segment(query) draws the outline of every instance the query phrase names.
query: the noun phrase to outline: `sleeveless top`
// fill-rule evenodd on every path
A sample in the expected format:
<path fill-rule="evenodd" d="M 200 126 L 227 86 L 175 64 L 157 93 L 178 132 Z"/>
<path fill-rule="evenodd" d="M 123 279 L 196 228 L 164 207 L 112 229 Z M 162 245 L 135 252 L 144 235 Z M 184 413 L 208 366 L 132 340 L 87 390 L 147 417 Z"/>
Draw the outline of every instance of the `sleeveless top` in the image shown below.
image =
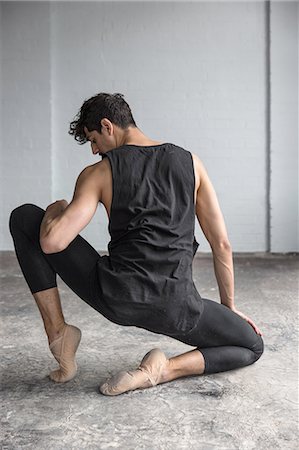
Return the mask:
<path fill-rule="evenodd" d="M 148 146 L 126 145 L 112 149 L 103 155 L 110 161 L 113 183 L 113 194 L 108 228 L 111 238 L 108 247 L 109 254 L 99 258 L 96 269 L 99 288 L 98 296 L 99 308 L 105 317 L 118 324 L 135 326 L 170 336 L 186 335 L 196 327 L 203 309 L 203 302 L 194 284 L 192 274 L 192 260 L 199 245 L 194 236 L 195 218 L 194 191 L 195 180 L 192 154 L 183 148 L 170 143 Z"/>

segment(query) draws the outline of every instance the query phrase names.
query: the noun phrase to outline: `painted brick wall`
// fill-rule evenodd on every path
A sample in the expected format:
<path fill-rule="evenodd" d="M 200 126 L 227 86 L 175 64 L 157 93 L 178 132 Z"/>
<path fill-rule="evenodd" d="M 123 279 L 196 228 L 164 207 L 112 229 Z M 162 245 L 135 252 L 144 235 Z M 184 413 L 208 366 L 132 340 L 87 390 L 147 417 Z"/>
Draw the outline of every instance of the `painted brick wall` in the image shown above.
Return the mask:
<path fill-rule="evenodd" d="M 71 199 L 76 178 L 85 166 L 97 161 L 88 145 L 80 146 L 67 133 L 69 125 L 84 100 L 98 92 L 122 92 L 132 108 L 136 122 L 143 132 L 153 139 L 173 142 L 199 155 L 207 169 L 219 199 L 234 252 L 266 251 L 267 247 L 267 192 L 266 188 L 267 160 L 266 124 L 267 116 L 266 85 L 266 9 L 263 2 L 200 3 L 166 2 L 98 2 L 8 3 L 2 2 L 3 74 L 2 90 L 4 94 L 5 117 L 3 123 L 5 131 L 1 144 L 4 151 L 5 177 L 2 182 L 8 193 L 2 213 L 1 225 L 4 230 L 1 249 L 12 249 L 11 240 L 6 231 L 8 211 L 21 202 L 34 202 L 45 208 L 52 201 L 62 198 Z M 106 250 L 109 238 L 105 208 L 100 206 L 93 220 L 81 233 L 97 250 Z M 196 222 L 196 236 L 200 244 L 199 251 L 209 251 L 210 247 Z M 27 133 L 33 127 L 34 133 Z"/>
<path fill-rule="evenodd" d="M 271 139 L 271 245 L 272 252 L 282 252 L 299 251 L 298 230 L 298 106 L 298 2 L 283 3 L 279 2 L 272 2 L 271 9 Z"/>
<path fill-rule="evenodd" d="M 3 198 L 1 205 L 0 219 L 1 235 L 0 250 L 12 249 L 13 243 L 8 226 L 10 212 L 16 207 L 24 203 L 33 203 L 42 206 L 51 203 L 51 137 L 50 92 L 50 42 L 49 38 L 50 28 L 49 4 L 36 2 L 28 4 L 24 2 L 1 2 L 1 29 L 2 55 L 1 64 L 2 69 L 1 86 L 2 125 L 1 144 L 1 175 L 0 188 Z"/>
<path fill-rule="evenodd" d="M 265 250 L 265 122 L 265 13 L 263 4 L 233 3 L 224 4 L 190 3 L 93 3 L 76 3 L 57 3 L 52 5 L 53 107 L 53 148 L 54 198 L 59 198 L 65 194 L 71 195 L 75 179 L 83 166 L 95 160 L 87 146 L 79 147 L 66 132 L 68 123 L 86 98 L 100 91 L 123 92 L 132 108 L 137 123 L 143 131 L 154 139 L 174 142 L 199 155 L 206 167 L 218 195 L 234 251 L 261 251 Z M 82 234 L 97 248 L 107 249 L 107 217 L 103 206 Z M 196 224 L 196 235 L 201 245 L 199 251 L 208 251 L 210 247 Z"/>

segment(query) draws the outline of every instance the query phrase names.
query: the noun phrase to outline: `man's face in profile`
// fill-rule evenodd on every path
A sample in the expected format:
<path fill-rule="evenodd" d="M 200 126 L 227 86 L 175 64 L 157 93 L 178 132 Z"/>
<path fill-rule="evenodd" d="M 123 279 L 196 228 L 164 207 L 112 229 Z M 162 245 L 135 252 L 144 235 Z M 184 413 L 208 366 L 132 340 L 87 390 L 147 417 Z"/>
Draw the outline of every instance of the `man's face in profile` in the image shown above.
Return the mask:
<path fill-rule="evenodd" d="M 91 131 L 88 130 L 87 127 L 84 127 L 84 131 L 87 139 L 90 141 L 91 145 L 92 152 L 94 155 L 98 154 L 100 155 L 104 153 L 106 149 L 104 135 L 95 130 Z"/>

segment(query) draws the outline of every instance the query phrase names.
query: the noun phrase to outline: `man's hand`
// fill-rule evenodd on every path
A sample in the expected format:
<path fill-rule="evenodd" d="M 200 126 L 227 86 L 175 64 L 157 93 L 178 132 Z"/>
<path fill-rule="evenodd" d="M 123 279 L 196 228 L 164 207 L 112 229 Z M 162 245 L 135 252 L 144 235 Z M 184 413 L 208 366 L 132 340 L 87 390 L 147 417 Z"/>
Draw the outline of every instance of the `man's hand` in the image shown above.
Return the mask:
<path fill-rule="evenodd" d="M 54 202 L 47 206 L 45 213 L 40 226 L 40 233 L 39 237 L 41 245 L 51 229 L 51 228 L 57 219 L 66 208 L 68 206 L 68 202 L 64 199 L 60 200 L 58 200 Z"/>
<path fill-rule="evenodd" d="M 68 202 L 64 199 L 60 200 L 58 200 L 54 202 L 47 206 L 46 211 L 48 211 L 53 208 L 59 206 L 61 209 L 62 212 L 68 205 Z"/>
<path fill-rule="evenodd" d="M 251 319 L 241 312 L 234 307 L 233 308 L 229 308 L 245 320 L 252 326 L 256 333 L 262 336 L 262 334 L 258 327 L 255 324 Z"/>

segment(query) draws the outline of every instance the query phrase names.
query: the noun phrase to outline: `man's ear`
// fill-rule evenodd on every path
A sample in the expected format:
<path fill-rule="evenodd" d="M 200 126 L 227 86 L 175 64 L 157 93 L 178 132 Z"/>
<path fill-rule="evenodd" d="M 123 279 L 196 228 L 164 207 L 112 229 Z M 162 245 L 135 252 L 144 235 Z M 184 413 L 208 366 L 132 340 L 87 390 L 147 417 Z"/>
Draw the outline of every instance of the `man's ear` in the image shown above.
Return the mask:
<path fill-rule="evenodd" d="M 107 118 L 103 118 L 101 121 L 101 126 L 103 130 L 106 134 L 111 135 L 113 134 L 113 126 L 112 122 L 108 119 Z"/>

